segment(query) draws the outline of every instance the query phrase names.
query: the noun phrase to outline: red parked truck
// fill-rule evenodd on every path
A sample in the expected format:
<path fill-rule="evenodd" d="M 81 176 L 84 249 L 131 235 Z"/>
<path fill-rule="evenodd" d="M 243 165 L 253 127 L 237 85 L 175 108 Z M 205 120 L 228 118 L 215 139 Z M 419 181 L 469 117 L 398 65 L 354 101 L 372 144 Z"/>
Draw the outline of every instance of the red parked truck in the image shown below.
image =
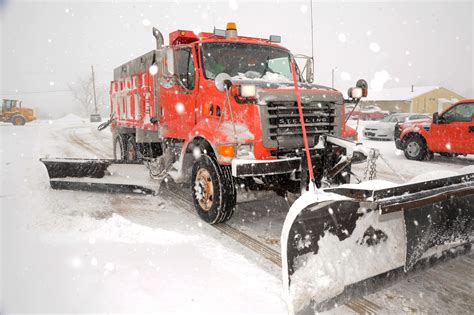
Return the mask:
<path fill-rule="evenodd" d="M 396 147 L 404 152 L 407 159 L 416 160 L 430 159 L 434 153 L 447 156 L 459 155 L 474 154 L 474 99 L 467 99 L 454 104 L 450 107 L 440 114 L 434 112 L 432 121 L 426 120 L 415 123 L 415 122 L 405 125 L 400 125 L 400 135 L 396 142 Z"/>
<path fill-rule="evenodd" d="M 163 35 L 155 28 L 154 35 L 157 41 L 157 49 L 122 65 L 114 70 L 114 78 L 110 86 L 111 114 L 115 119 L 112 124 L 115 158 L 129 160 L 160 157 L 160 167 L 167 170 L 174 162 L 178 172 L 175 181 L 191 183 L 196 209 L 202 218 L 212 224 L 230 219 L 236 200 L 235 184 L 252 189 L 271 189 L 281 193 L 300 191 L 301 176 L 306 176 L 301 170 L 303 155 L 303 138 L 292 76 L 292 64 L 295 59 L 291 52 L 278 44 L 280 36 L 272 36 L 268 39 L 238 36 L 235 24 L 229 22 L 227 30 L 196 34 L 191 31 L 180 30 L 170 33 L 168 47 L 163 46 Z M 342 138 L 344 131 L 344 99 L 339 91 L 312 83 L 312 59 L 307 58 L 305 66 L 306 77 L 296 68 L 307 134 L 318 185 L 323 181 L 339 184 L 349 182 L 350 162 L 339 163 L 344 155 L 352 154 L 353 143 Z"/>

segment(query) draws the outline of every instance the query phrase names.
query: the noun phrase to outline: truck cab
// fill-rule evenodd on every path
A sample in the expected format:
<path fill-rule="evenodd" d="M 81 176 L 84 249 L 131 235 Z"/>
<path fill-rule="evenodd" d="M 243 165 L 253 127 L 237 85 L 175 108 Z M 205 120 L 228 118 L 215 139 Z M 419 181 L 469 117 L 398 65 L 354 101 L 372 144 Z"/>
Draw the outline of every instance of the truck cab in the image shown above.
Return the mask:
<path fill-rule="evenodd" d="M 271 189 L 281 193 L 300 191 L 306 165 L 303 147 L 303 136 L 296 98 L 292 67 L 296 57 L 279 43 L 279 36 L 272 36 L 268 39 L 238 36 L 235 24 L 229 23 L 226 30 L 195 34 L 191 31 L 177 30 L 169 35 L 169 46 L 164 46 L 162 34 L 155 28 L 156 49 L 115 69 L 111 89 L 111 115 L 115 118 L 112 124 L 116 159 L 153 158 L 163 169 L 173 165 L 178 169 L 173 179 L 178 182 L 190 182 L 197 210 L 203 219 L 212 223 L 225 221 L 230 217 L 235 203 L 236 185 L 248 189 Z M 350 164 L 339 164 L 337 173 L 334 169 L 343 156 L 352 152 L 353 143 L 342 138 L 344 119 L 344 98 L 338 90 L 312 83 L 312 59 L 308 58 L 305 65 L 306 81 L 299 69 L 295 67 L 296 84 L 299 88 L 307 135 L 318 185 L 324 181 L 342 183 L 349 181 Z"/>
<path fill-rule="evenodd" d="M 400 138 L 396 140 L 396 147 L 404 151 L 406 158 L 413 160 L 421 160 L 432 157 L 433 153 L 437 153 L 446 156 L 474 154 L 474 100 L 468 99 L 454 104 L 441 113 L 434 113 L 432 121 L 423 121 L 405 126 L 401 128 Z"/>

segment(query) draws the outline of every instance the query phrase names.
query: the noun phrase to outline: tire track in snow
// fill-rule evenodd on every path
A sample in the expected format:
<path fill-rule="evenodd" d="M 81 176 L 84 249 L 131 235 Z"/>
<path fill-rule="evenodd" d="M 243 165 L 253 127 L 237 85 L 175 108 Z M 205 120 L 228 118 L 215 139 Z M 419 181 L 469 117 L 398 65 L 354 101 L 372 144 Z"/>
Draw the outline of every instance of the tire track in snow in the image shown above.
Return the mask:
<path fill-rule="evenodd" d="M 245 233 L 226 223 L 216 224 L 211 226 L 227 236 L 261 256 L 280 267 L 282 266 L 281 256 L 279 252 L 269 247 L 265 244 Z M 189 195 L 185 194 L 181 188 L 174 184 L 169 183 L 161 186 L 163 187 L 160 191 L 170 201 L 176 204 L 189 213 L 197 217 L 197 215 Z M 379 306 L 372 302 L 362 297 L 351 300 L 350 302 L 345 304 L 346 307 L 359 314 L 374 314 L 381 310 Z M 70 128 L 70 130 L 67 134 L 69 140 L 82 147 L 91 153 L 97 156 L 108 156 L 102 148 L 98 148 L 86 142 L 78 136 L 74 129 L 78 128 Z M 176 187 L 166 187 L 172 185 Z"/>

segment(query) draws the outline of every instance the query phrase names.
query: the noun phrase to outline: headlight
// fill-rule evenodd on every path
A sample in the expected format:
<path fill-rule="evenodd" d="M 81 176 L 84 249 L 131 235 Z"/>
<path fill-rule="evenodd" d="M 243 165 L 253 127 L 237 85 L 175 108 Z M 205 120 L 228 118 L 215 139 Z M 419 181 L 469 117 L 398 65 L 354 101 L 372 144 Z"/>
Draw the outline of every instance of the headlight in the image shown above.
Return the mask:
<path fill-rule="evenodd" d="M 253 85 L 245 84 L 240 86 L 240 96 L 247 98 L 252 98 L 256 97 L 256 85 Z"/>
<path fill-rule="evenodd" d="M 242 145 L 238 145 L 237 150 L 236 156 L 239 157 L 253 157 L 253 146 L 250 144 L 240 144 Z"/>

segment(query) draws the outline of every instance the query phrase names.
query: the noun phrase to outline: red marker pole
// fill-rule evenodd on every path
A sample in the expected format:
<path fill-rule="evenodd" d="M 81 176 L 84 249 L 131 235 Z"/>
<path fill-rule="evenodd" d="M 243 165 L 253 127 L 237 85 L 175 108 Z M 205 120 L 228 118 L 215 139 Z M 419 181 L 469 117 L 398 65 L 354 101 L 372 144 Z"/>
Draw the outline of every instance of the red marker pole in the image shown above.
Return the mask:
<path fill-rule="evenodd" d="M 301 103 L 300 93 L 299 92 L 297 76 L 296 71 L 295 62 L 292 62 L 291 65 L 295 91 L 297 102 L 300 119 L 300 124 L 301 124 L 304 143 L 305 148 L 309 174 L 311 182 L 315 182 L 314 172 L 313 169 L 309 146 L 306 130 L 304 119 L 303 111 Z"/>

